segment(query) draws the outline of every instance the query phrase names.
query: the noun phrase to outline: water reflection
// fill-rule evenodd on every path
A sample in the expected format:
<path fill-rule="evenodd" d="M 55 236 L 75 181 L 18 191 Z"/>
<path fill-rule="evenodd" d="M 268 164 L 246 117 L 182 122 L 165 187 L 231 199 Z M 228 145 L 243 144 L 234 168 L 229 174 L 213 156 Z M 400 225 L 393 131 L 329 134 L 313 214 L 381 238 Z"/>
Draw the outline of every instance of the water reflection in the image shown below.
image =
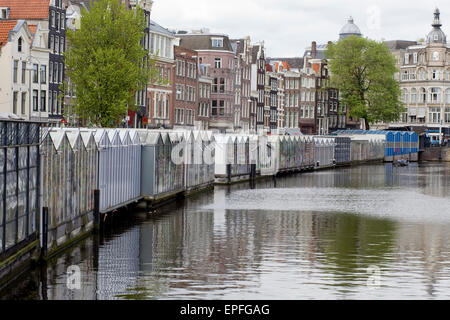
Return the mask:
<path fill-rule="evenodd" d="M 441 299 L 450 297 L 450 164 L 426 164 L 400 168 L 384 165 L 359 166 L 278 178 L 276 182 L 272 179 L 258 181 L 252 190 L 246 183 L 230 187 L 217 187 L 212 191 L 166 208 L 155 218 L 138 211 L 118 221 L 101 238 L 91 237 L 50 263 L 46 269 L 28 274 L 11 289 L 4 292 L 2 298 L 53 299 L 392 299 L 415 298 Z M 79 265 L 82 273 L 82 291 L 67 290 L 65 270 L 71 264 Z M 381 287 L 367 287 L 368 269 L 371 265 L 381 269 Z"/>

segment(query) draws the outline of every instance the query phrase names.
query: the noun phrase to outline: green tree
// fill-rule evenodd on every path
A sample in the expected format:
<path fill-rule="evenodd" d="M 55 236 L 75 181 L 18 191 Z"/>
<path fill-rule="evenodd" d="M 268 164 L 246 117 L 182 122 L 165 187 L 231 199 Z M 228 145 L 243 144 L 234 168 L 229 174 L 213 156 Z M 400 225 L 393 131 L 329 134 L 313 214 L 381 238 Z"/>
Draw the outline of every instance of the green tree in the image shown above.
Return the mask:
<path fill-rule="evenodd" d="M 65 55 L 66 71 L 72 85 L 77 93 L 77 97 L 72 110 L 83 124 L 91 123 L 103 127 L 116 127 L 127 114 L 127 109 L 134 110 L 135 106 L 135 92 L 144 89 L 148 81 L 160 81 L 157 70 L 154 66 L 155 62 L 141 44 L 145 29 L 145 17 L 142 9 L 130 10 L 116 0 L 100 0 L 94 2 L 89 12 L 83 9 L 79 31 L 67 30 L 68 49 Z"/>
<path fill-rule="evenodd" d="M 339 89 L 342 100 L 349 109 L 349 116 L 364 119 L 368 131 L 370 124 L 380 122 L 389 122 L 398 120 L 405 108 L 400 100 L 401 92 L 398 81 L 393 78 L 397 70 L 395 58 L 385 44 L 355 36 L 351 36 L 329 46 L 326 52 L 330 73 L 330 86 Z"/>

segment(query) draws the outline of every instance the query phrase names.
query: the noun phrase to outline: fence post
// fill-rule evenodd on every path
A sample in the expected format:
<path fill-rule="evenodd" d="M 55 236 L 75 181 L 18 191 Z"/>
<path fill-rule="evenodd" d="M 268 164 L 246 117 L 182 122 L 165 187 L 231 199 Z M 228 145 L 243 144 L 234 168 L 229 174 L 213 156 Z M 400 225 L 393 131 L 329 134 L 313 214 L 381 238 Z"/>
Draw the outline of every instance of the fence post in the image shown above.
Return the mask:
<path fill-rule="evenodd" d="M 94 190 L 94 230 L 97 231 L 99 230 L 100 226 L 100 190 Z"/>

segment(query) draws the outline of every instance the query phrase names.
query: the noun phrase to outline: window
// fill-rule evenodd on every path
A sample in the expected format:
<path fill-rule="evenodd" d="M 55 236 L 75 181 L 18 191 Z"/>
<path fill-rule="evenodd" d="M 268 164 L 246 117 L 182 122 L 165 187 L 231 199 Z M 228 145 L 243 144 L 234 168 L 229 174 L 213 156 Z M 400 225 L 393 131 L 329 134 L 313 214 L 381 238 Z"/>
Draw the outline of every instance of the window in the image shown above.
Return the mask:
<path fill-rule="evenodd" d="M 60 22 L 60 13 L 58 12 L 56 13 L 55 24 L 56 30 L 59 30 Z"/>
<path fill-rule="evenodd" d="M 46 82 L 46 67 L 45 65 L 41 65 L 40 68 L 40 72 L 41 84 L 45 84 Z"/>
<path fill-rule="evenodd" d="M 8 15 L 7 14 L 7 9 L 2 9 L 1 12 L 1 19 L 7 19 Z"/>
<path fill-rule="evenodd" d="M 27 93 L 26 92 L 22 92 L 21 97 L 21 113 L 24 114 L 25 114 L 26 101 L 26 97 Z"/>
<path fill-rule="evenodd" d="M 403 70 L 402 76 L 402 80 L 408 80 L 408 72 L 406 69 L 404 72 Z"/>
<path fill-rule="evenodd" d="M 437 88 L 431 88 L 430 95 L 430 103 L 439 103 L 441 99 L 440 98 L 440 90 Z"/>
<path fill-rule="evenodd" d="M 60 25 L 61 29 L 65 29 L 65 14 L 63 13 L 61 13 L 60 21 Z"/>
<path fill-rule="evenodd" d="M 406 89 L 405 88 L 402 92 L 402 101 L 403 103 L 407 103 L 408 101 L 407 102 L 408 98 L 408 93 Z"/>
<path fill-rule="evenodd" d="M 411 104 L 415 104 L 417 101 L 417 91 L 416 89 L 412 89 L 411 92 Z"/>
<path fill-rule="evenodd" d="M 418 60 L 418 55 L 416 51 L 414 54 L 413 52 L 413 63 L 416 64 L 417 64 Z"/>
<path fill-rule="evenodd" d="M 54 51 L 55 54 L 59 54 L 59 37 L 57 36 L 55 36 L 55 40 Z"/>
<path fill-rule="evenodd" d="M 50 36 L 49 47 L 51 52 L 54 52 L 54 36 L 52 35 Z"/>
<path fill-rule="evenodd" d="M 212 38 L 212 47 L 220 48 L 223 47 L 223 38 Z"/>
<path fill-rule="evenodd" d="M 21 72 L 22 78 L 22 84 L 25 84 L 26 80 L 26 63 L 24 60 L 22 63 L 22 74 Z"/>
<path fill-rule="evenodd" d="M 440 107 L 432 107 L 430 108 L 429 109 L 429 122 L 432 123 L 440 123 L 440 119 L 441 115 L 440 111 Z"/>
<path fill-rule="evenodd" d="M 16 91 L 14 92 L 13 93 L 13 113 L 16 114 L 17 114 L 17 106 L 18 92 Z"/>
<path fill-rule="evenodd" d="M 438 71 L 437 70 L 433 70 L 432 74 L 432 78 L 433 80 L 437 80 L 438 78 Z"/>
<path fill-rule="evenodd" d="M 18 40 L 18 52 L 22 52 L 23 41 L 21 36 Z"/>
<path fill-rule="evenodd" d="M 51 26 L 54 27 L 55 27 L 55 13 L 52 9 L 51 14 Z"/>
<path fill-rule="evenodd" d="M 33 82 L 34 83 L 38 83 L 38 64 L 33 64 L 32 74 Z"/>
<path fill-rule="evenodd" d="M 420 101 L 418 102 L 422 103 L 426 103 L 426 92 L 425 88 L 421 88 Z"/>
<path fill-rule="evenodd" d="M 217 93 L 218 91 L 218 83 L 219 79 L 218 78 L 214 78 L 214 81 L 212 87 L 212 91 L 213 93 Z"/>
<path fill-rule="evenodd" d="M 52 91 L 49 91 L 48 100 L 48 102 L 49 112 L 53 113 L 53 96 Z"/>
<path fill-rule="evenodd" d="M 220 58 L 215 58 L 215 64 L 214 64 L 216 69 L 218 69 L 222 68 L 222 59 Z"/>
<path fill-rule="evenodd" d="M 220 93 L 225 93 L 225 80 L 224 78 L 220 78 Z"/>
<path fill-rule="evenodd" d="M 53 91 L 52 94 L 53 92 L 52 107 L 52 113 L 57 113 L 57 91 Z"/>
<path fill-rule="evenodd" d="M 60 40 L 60 51 L 59 49 L 60 54 L 63 54 L 64 52 L 64 41 L 65 43 L 64 37 L 61 37 Z"/>
<path fill-rule="evenodd" d="M 450 123 L 450 107 L 446 107 L 445 109 L 445 113 L 444 118 L 445 123 Z"/>
<path fill-rule="evenodd" d="M 33 111 L 38 111 L 38 94 L 39 94 L 38 90 L 33 90 L 33 94 L 32 99 L 33 99 L 32 101 Z"/>
<path fill-rule="evenodd" d="M 405 53 L 404 58 L 404 64 L 407 65 L 409 64 L 409 54 L 407 53 Z"/>
<path fill-rule="evenodd" d="M 49 65 L 49 83 L 53 83 L 53 62 L 50 62 Z"/>
<path fill-rule="evenodd" d="M 41 90 L 41 94 L 40 101 L 41 99 L 40 106 L 40 110 L 44 112 L 46 111 L 46 92 L 45 90 Z"/>
<path fill-rule="evenodd" d="M 56 62 L 54 63 L 53 76 L 53 81 L 54 83 L 58 83 L 58 63 Z"/>
<path fill-rule="evenodd" d="M 18 79 L 17 81 L 18 73 L 18 60 L 14 60 L 14 64 L 13 66 L 14 70 L 13 75 L 13 82 L 16 83 L 17 83 Z"/>

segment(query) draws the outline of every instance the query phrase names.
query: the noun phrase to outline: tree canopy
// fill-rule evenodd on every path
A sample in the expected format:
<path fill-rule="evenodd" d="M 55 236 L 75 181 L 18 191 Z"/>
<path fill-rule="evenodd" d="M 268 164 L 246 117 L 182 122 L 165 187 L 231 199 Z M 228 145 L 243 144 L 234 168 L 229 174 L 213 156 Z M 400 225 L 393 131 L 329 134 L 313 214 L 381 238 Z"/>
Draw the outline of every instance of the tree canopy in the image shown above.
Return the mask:
<path fill-rule="evenodd" d="M 351 36 L 334 44 L 330 44 L 326 52 L 330 74 L 330 86 L 338 89 L 343 103 L 347 105 L 351 117 L 364 119 L 368 130 L 370 124 L 381 122 L 390 122 L 398 120 L 405 107 L 400 99 L 401 93 L 398 81 L 394 77 L 398 71 L 395 58 L 384 43 L 362 38 L 355 36 Z"/>
<path fill-rule="evenodd" d="M 158 76 L 158 70 L 154 68 L 155 62 L 141 44 L 146 26 L 145 16 L 142 9 L 130 10 L 116 0 L 100 0 L 93 3 L 89 12 L 83 8 L 80 29 L 73 31 L 67 29 L 67 42 L 68 48 L 65 55 L 65 60 L 68 78 L 77 94 L 73 111 L 82 122 L 87 122 L 104 127 L 116 127 L 127 114 L 127 109 L 135 109 L 135 92 L 144 89 L 148 81 L 154 81 Z"/>

